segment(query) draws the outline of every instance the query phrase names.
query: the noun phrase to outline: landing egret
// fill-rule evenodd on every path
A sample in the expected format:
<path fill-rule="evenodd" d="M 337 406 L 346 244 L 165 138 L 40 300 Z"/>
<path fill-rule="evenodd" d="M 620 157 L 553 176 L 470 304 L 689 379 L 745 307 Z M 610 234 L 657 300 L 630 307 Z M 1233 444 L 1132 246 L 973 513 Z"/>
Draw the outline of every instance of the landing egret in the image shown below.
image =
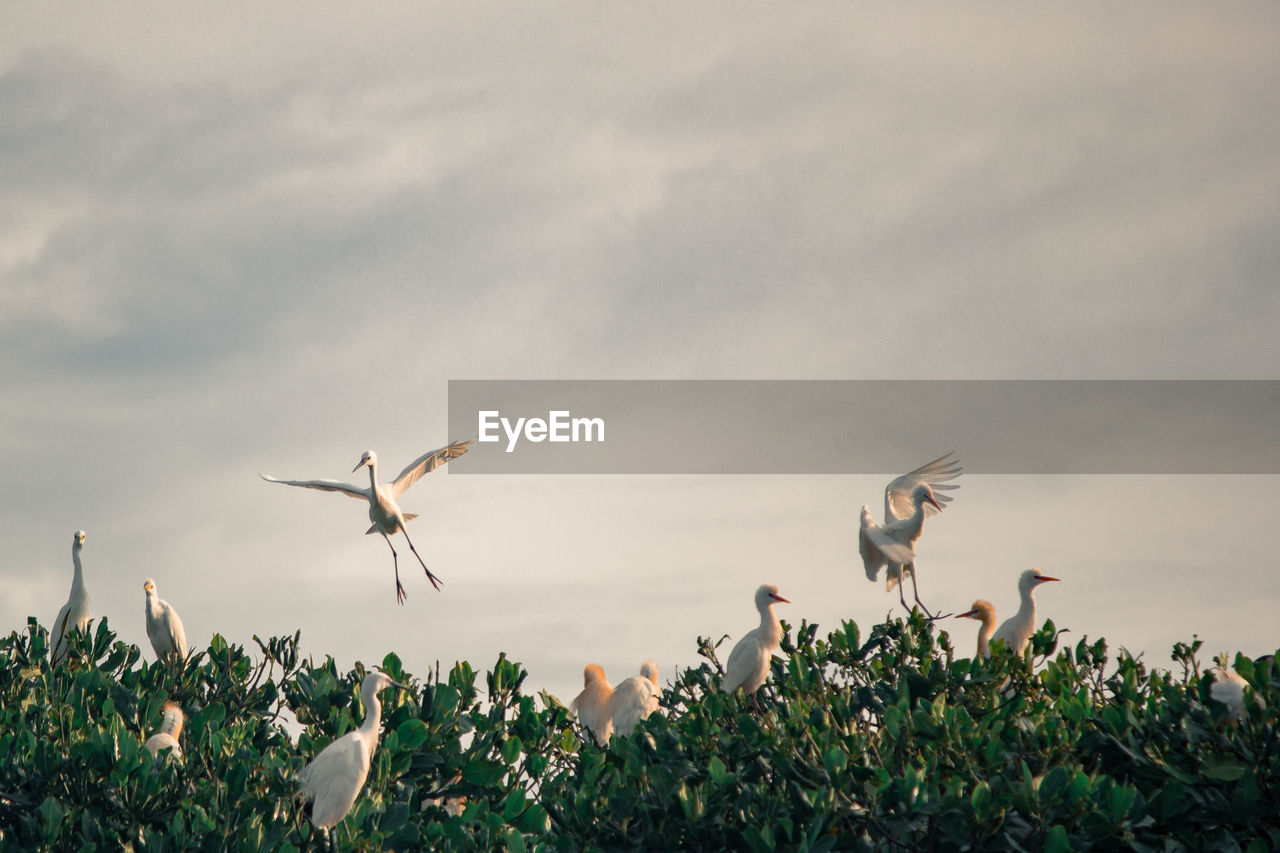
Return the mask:
<path fill-rule="evenodd" d="M 90 615 L 89 610 L 90 600 L 84 584 L 81 553 L 86 537 L 85 531 L 79 529 L 73 536 L 72 554 L 74 571 L 68 602 L 60 610 L 54 621 L 52 628 L 52 645 L 51 662 L 55 665 L 63 659 L 69 650 L 69 639 L 67 635 L 73 628 L 83 632 L 87 630 Z"/>
<path fill-rule="evenodd" d="M 731 693 L 741 686 L 747 694 L 753 694 L 764 682 L 768 674 L 773 650 L 781 647 L 782 627 L 773 610 L 774 603 L 791 603 L 778 594 L 778 587 L 768 584 L 759 587 L 755 594 L 755 605 L 760 614 L 760 625 L 745 634 L 734 646 L 728 658 L 720 690 Z"/>
<path fill-rule="evenodd" d="M 173 758 L 182 759 L 182 750 L 178 739 L 181 733 L 184 723 L 184 714 L 179 705 L 172 701 L 166 701 L 163 706 L 163 720 L 159 731 L 147 739 L 145 746 L 154 758 L 164 749 L 171 749 Z"/>
<path fill-rule="evenodd" d="M 996 621 L 996 612 L 994 606 L 988 601 L 980 599 L 975 600 L 970 610 L 963 613 L 957 614 L 957 618 L 971 618 L 981 622 L 977 639 L 977 656 L 984 658 L 990 658 L 990 647 L 989 642 L 995 629 Z"/>
<path fill-rule="evenodd" d="M 439 591 L 441 581 L 427 567 L 408 536 L 406 522 L 418 516 L 413 513 L 404 513 L 395 501 L 421 477 L 466 452 L 472 440 L 453 443 L 423 455 L 404 469 L 394 481 L 381 484 L 377 483 L 377 455 L 372 451 L 366 451 L 352 471 L 368 466 L 371 485 L 367 488 L 328 479 L 296 481 L 279 479 L 260 473 L 261 477 L 269 482 L 341 493 L 350 497 L 366 500 L 369 504 L 369 518 L 373 522 L 366 535 L 377 532 L 382 534 L 392 552 L 395 569 L 397 602 L 403 604 L 407 594 L 398 577 L 398 555 L 389 537 L 397 532 L 403 532 L 411 550 L 422 566 L 433 586 Z"/>
<path fill-rule="evenodd" d="M 632 676 L 621 682 L 613 692 L 609 702 L 614 733 L 619 736 L 627 736 L 632 732 L 637 724 L 658 709 L 660 692 L 658 680 L 658 663 L 650 658 L 642 664 L 639 676 Z"/>
<path fill-rule="evenodd" d="M 579 721 L 592 735 L 598 745 L 603 746 L 609 742 L 613 727 L 610 705 L 610 699 L 614 691 L 605 676 L 605 672 L 599 664 L 589 663 L 584 669 L 584 688 L 570 704 L 570 711 L 578 716 Z"/>
<path fill-rule="evenodd" d="M 885 522 L 882 527 L 876 523 L 869 506 L 863 505 L 859 537 L 859 549 L 868 579 L 875 581 L 880 568 L 886 565 L 886 590 L 890 591 L 897 585 L 903 607 L 907 607 L 901 586 L 905 574 L 910 574 L 916 603 L 932 617 L 919 598 L 916 581 L 914 544 L 922 533 L 925 518 L 941 509 L 954 498 L 942 492 L 960 487 L 948 482 L 963 473 L 958 461 L 949 453 L 890 481 L 885 490 Z"/>
<path fill-rule="evenodd" d="M 1006 646 L 1020 655 L 1024 652 L 1035 629 L 1036 619 L 1036 605 L 1034 595 L 1035 588 L 1044 582 L 1057 582 L 1058 578 L 1044 575 L 1035 567 L 1021 573 L 1018 584 L 1021 601 L 1020 607 L 1016 614 L 1003 622 L 990 640 L 1003 640 Z"/>
<path fill-rule="evenodd" d="M 188 646 L 183 625 L 175 609 L 168 602 L 158 598 L 153 580 L 148 577 L 143 585 L 146 601 L 144 608 L 147 632 L 158 660 L 174 659 L 180 662 L 187 658 Z"/>
<path fill-rule="evenodd" d="M 381 718 L 381 704 L 377 694 L 388 685 L 408 690 L 406 686 L 395 682 L 382 672 L 371 672 L 364 677 L 361 686 L 361 699 L 367 712 L 361 727 L 328 744 L 303 770 L 301 776 L 304 801 L 313 801 L 311 820 L 316 827 L 327 830 L 338 824 L 349 812 L 367 777 L 373 753 L 376 749 Z"/>

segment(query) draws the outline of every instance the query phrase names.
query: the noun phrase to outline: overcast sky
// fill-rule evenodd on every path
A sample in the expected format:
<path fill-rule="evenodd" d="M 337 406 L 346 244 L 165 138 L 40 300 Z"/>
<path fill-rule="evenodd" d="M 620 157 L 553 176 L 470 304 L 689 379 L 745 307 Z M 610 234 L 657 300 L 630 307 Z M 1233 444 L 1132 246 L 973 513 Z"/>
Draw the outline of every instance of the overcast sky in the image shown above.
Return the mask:
<path fill-rule="evenodd" d="M 404 551 L 405 607 L 396 606 L 390 554 L 355 501 L 263 483 L 256 474 L 347 479 L 362 450 L 375 449 L 390 472 L 449 439 L 448 379 L 1279 378 L 1280 7 L 974 7 L 534 4 L 411 4 L 220 4 L 196 11 L 163 3 L 68 9 L 27 3 L 7 8 L 0 49 L 0 463 L 10 485 L 0 500 L 0 630 L 21 629 L 30 613 L 48 624 L 68 596 L 72 531 L 87 530 L 84 558 L 93 611 L 146 651 L 142 582 L 152 576 L 199 648 L 217 631 L 234 642 L 301 629 L 305 650 L 347 666 L 397 651 L 413 672 L 465 658 L 484 669 L 503 651 L 531 669 L 530 683 L 571 699 L 587 660 L 600 661 L 615 684 L 652 656 L 665 668 L 696 663 L 697 635 L 741 634 L 755 624 L 753 589 L 771 581 L 792 601 L 779 615 L 831 628 L 850 617 L 867 629 L 898 601 L 864 578 L 855 537 L 861 504 L 879 509 L 892 468 L 873 476 L 431 476 L 401 499 L 419 550 L 447 586 L 437 594 Z M 1275 650 L 1277 476 L 985 476 L 968 473 L 949 510 L 929 522 L 919 546 L 922 597 L 933 606 L 959 611 L 981 596 L 1010 616 L 1018 573 L 1033 564 L 1064 580 L 1040 590 L 1041 617 L 1167 664 L 1170 644 L 1199 633 L 1209 652 Z M 951 625 L 958 646 L 972 648 L 974 624 Z M 922 462 L 965 446 L 919 446 Z"/>

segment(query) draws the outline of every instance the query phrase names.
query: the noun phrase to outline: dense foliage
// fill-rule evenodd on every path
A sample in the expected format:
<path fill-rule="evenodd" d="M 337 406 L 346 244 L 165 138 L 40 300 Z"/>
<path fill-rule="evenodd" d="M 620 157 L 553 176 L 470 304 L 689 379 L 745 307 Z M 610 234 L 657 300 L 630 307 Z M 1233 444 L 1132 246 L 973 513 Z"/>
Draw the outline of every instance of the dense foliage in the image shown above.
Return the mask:
<path fill-rule="evenodd" d="M 683 672 L 665 692 L 662 712 L 602 750 L 583 737 L 558 699 L 522 693 L 526 672 L 504 656 L 479 680 L 467 663 L 416 679 L 389 653 L 380 667 L 414 689 L 384 691 L 383 734 L 364 791 L 331 839 L 341 849 L 732 849 L 736 850 L 913 849 L 1264 849 L 1280 848 L 1280 750 L 1275 729 L 1280 673 L 1271 659 L 1233 662 L 1267 704 L 1248 703 L 1240 722 L 1210 698 L 1210 676 L 1198 668 L 1195 645 L 1174 648 L 1181 673 L 1155 670 L 1123 652 L 1112 661 L 1102 640 L 1059 650 L 1051 622 L 1032 639 L 1040 667 L 1001 652 L 991 661 L 956 656 L 946 634 L 920 617 L 875 626 L 867 638 L 850 622 L 821 640 L 814 624 L 789 631 L 767 687 L 756 698 L 719 694 L 715 648 L 701 639 L 705 664 Z M 48 633 L 33 621 L 0 642 L 0 847 L 7 849 L 318 849 L 325 843 L 297 797 L 297 774 L 312 755 L 364 718 L 357 695 L 364 668 L 340 675 L 331 658 L 318 665 L 300 655 L 297 636 L 260 641 L 252 654 L 217 637 L 183 667 L 145 662 L 137 647 L 117 642 L 104 619 L 56 669 L 48 664 Z M 186 758 L 152 758 L 141 743 L 157 727 L 167 698 L 180 702 L 190 717 L 181 738 Z M 281 723 L 284 708 L 305 728 L 294 744 Z"/>

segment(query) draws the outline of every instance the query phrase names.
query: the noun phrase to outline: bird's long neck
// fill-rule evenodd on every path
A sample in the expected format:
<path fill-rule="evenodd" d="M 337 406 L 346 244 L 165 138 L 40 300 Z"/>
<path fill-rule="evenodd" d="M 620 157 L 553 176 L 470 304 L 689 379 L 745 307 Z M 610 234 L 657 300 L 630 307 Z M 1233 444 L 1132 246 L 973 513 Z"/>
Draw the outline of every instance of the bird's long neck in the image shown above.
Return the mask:
<path fill-rule="evenodd" d="M 146 593 L 146 606 L 148 614 L 157 618 L 160 614 L 159 600 L 155 590 L 148 590 Z"/>
<path fill-rule="evenodd" d="M 760 630 L 771 646 L 775 646 L 780 643 L 782 635 L 782 627 L 780 622 L 774 612 L 772 603 L 768 603 L 761 611 L 761 619 Z"/>
<path fill-rule="evenodd" d="M 983 613 L 977 641 L 977 647 L 979 656 L 984 657 L 990 657 L 990 640 L 995 630 L 995 618 L 994 614 L 988 613 Z"/>
<path fill-rule="evenodd" d="M 81 558 L 80 549 L 78 545 L 73 548 L 73 561 L 74 569 L 73 580 L 71 588 L 71 597 L 73 598 L 85 596 L 85 591 Z"/>
<path fill-rule="evenodd" d="M 376 461 L 370 461 L 367 467 L 368 467 L 371 487 L 371 494 L 376 495 L 377 493 L 377 482 Z"/>
<path fill-rule="evenodd" d="M 371 690 L 361 696 L 366 709 L 366 716 L 359 729 L 361 736 L 369 746 L 370 756 L 376 748 L 381 718 L 381 704 L 376 690 Z"/>
<path fill-rule="evenodd" d="M 1033 585 L 1022 592 L 1020 606 L 1015 618 L 1018 625 L 1025 630 L 1033 630 L 1036 617 L 1036 608 Z"/>
<path fill-rule="evenodd" d="M 922 532 L 925 518 L 925 505 L 923 501 L 917 501 L 915 505 L 915 510 L 911 516 L 907 519 L 903 529 L 908 536 L 911 542 L 913 542 L 918 539 Z"/>

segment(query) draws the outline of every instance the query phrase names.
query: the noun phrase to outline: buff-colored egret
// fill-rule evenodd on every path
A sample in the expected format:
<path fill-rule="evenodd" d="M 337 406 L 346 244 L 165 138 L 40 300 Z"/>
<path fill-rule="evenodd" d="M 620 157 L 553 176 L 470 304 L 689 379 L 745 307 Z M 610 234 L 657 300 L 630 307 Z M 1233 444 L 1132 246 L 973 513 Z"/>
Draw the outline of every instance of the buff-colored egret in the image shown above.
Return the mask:
<path fill-rule="evenodd" d="M 754 596 L 755 605 L 760 614 L 760 625 L 748 632 L 735 644 L 727 660 L 720 689 L 730 694 L 740 687 L 748 694 L 753 694 L 764 682 L 768 675 L 773 651 L 781 646 L 782 627 L 773 609 L 774 603 L 789 603 L 788 599 L 779 595 L 777 586 L 767 584 L 759 587 Z"/>
<path fill-rule="evenodd" d="M 423 476 L 466 452 L 471 440 L 453 443 L 423 455 L 408 466 L 392 482 L 379 484 L 377 480 L 377 455 L 372 451 L 366 451 L 352 472 L 368 466 L 371 485 L 366 488 L 351 484 L 327 479 L 311 480 L 282 480 L 260 473 L 261 477 L 269 482 L 341 493 L 368 502 L 371 525 L 366 534 L 381 533 L 392 552 L 395 569 L 397 602 L 403 604 L 407 594 L 398 576 L 398 556 L 390 537 L 397 532 L 402 532 L 411 550 L 422 566 L 433 586 L 439 591 L 441 580 L 427 568 L 408 535 L 406 522 L 418 516 L 413 513 L 403 513 L 396 500 Z"/>
<path fill-rule="evenodd" d="M 60 610 L 55 618 L 52 628 L 52 645 L 51 662 L 55 665 L 63 659 L 69 650 L 69 634 L 71 630 L 86 631 L 90 617 L 89 609 L 90 601 L 84 582 L 81 553 L 86 537 L 85 531 L 79 529 L 73 534 L 72 554 L 74 573 L 68 601 Z"/>
<path fill-rule="evenodd" d="M 630 677 L 621 682 L 614 690 L 609 703 L 614 734 L 620 736 L 627 736 L 632 732 L 637 724 L 659 708 L 660 689 L 658 681 L 658 663 L 650 658 L 644 662 L 640 668 L 640 675 Z"/>
<path fill-rule="evenodd" d="M 948 483 L 963 473 L 958 460 L 949 453 L 890 481 L 885 490 L 885 521 L 883 526 L 876 524 L 869 505 L 862 508 L 859 538 L 859 548 L 868 580 L 876 581 L 880 567 L 886 566 L 886 591 L 892 591 L 897 585 L 903 608 L 907 607 L 902 588 L 907 574 L 911 576 L 916 603 L 932 618 L 931 614 L 919 598 L 916 580 L 915 543 L 921 535 L 925 518 L 942 508 L 953 499 L 944 491 L 958 488 L 958 484 Z"/>
<path fill-rule="evenodd" d="M 154 758 L 163 750 L 171 749 L 173 758 L 182 759 L 182 752 L 179 739 L 184 723 L 184 714 L 180 706 L 172 701 L 166 701 L 163 706 L 163 720 L 159 731 L 148 738 L 144 745 Z"/>
<path fill-rule="evenodd" d="M 980 621 L 980 625 L 977 638 L 977 656 L 984 658 L 990 658 L 990 647 L 989 643 L 996 626 L 996 612 L 994 606 L 988 601 L 980 599 L 974 601 L 971 610 L 958 614 L 956 618 L 970 618 Z"/>
<path fill-rule="evenodd" d="M 325 747 L 303 770 L 301 776 L 304 801 L 312 801 L 311 821 L 316 827 L 327 830 L 338 824 L 349 812 L 366 779 L 377 743 L 381 717 L 381 704 L 377 693 L 389 686 L 410 689 L 380 672 L 371 672 L 364 677 L 361 686 L 361 699 L 366 711 L 364 720 L 359 728 L 342 736 Z"/>
<path fill-rule="evenodd" d="M 613 688 L 607 680 L 603 667 L 595 663 L 588 663 L 584 669 L 584 688 L 571 702 L 570 711 L 577 715 L 580 722 L 591 734 L 599 746 L 604 746 L 609 742 L 613 727 L 610 709 L 610 699 L 613 693 Z"/>
<path fill-rule="evenodd" d="M 188 646 L 183 625 L 175 609 L 168 602 L 158 598 L 153 580 L 149 578 L 143 584 L 146 599 L 144 608 L 147 632 L 158 660 L 176 660 L 180 662 L 187 658 Z"/>
<path fill-rule="evenodd" d="M 1033 590 L 1041 584 L 1047 582 L 1057 582 L 1058 578 L 1044 575 L 1035 567 L 1021 573 L 1018 583 L 1021 604 L 1016 614 L 1003 622 L 992 636 L 990 641 L 1003 640 L 1006 647 L 1022 656 L 1036 627 L 1036 604 Z"/>

